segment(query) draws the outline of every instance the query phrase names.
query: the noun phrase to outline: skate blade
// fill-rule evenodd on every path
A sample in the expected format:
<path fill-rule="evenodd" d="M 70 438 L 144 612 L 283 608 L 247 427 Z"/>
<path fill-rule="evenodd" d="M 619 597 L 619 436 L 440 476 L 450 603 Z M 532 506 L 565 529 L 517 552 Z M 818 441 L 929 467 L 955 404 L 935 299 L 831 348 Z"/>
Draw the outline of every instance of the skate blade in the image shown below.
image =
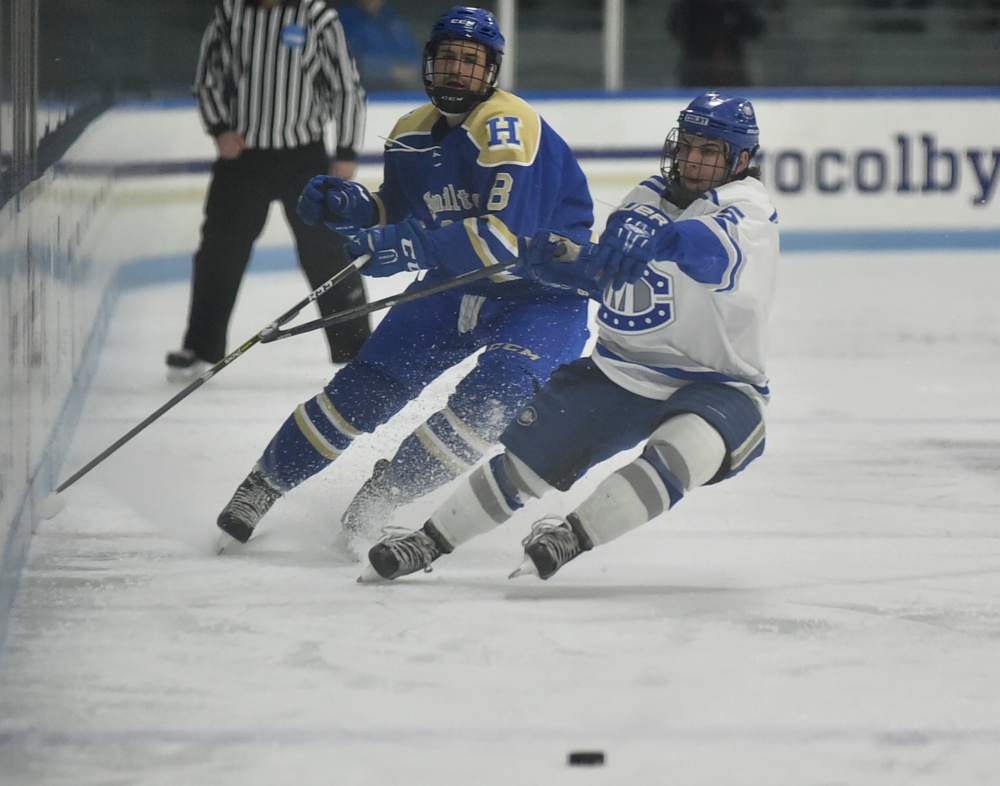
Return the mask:
<path fill-rule="evenodd" d="M 227 533 L 223 531 L 220 535 L 216 544 L 216 554 L 219 555 L 231 550 L 235 551 L 235 549 L 244 545 Z"/>
<path fill-rule="evenodd" d="M 508 579 L 513 579 L 523 575 L 539 576 L 535 563 L 526 555 L 520 565 L 509 575 Z"/>
<path fill-rule="evenodd" d="M 365 565 L 357 580 L 358 583 L 383 583 L 389 581 L 382 576 L 369 564 Z"/>

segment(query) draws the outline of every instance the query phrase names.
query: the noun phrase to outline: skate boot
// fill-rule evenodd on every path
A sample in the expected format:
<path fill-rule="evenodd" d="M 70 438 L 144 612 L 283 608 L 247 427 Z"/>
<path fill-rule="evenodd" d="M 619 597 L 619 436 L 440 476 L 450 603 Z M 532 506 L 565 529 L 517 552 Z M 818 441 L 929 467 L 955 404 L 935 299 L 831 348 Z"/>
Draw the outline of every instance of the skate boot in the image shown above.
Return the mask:
<path fill-rule="evenodd" d="M 209 368 L 212 364 L 198 357 L 194 351 L 188 348 L 169 352 L 166 357 L 167 370 L 166 374 L 168 382 L 177 384 L 191 382 Z"/>
<path fill-rule="evenodd" d="M 246 543 L 258 522 L 282 494 L 265 477 L 261 471 L 254 469 L 240 485 L 217 519 L 217 526 L 227 535 L 240 543 Z M 220 553 L 230 541 L 225 536 L 220 539 L 219 549 Z"/>
<path fill-rule="evenodd" d="M 384 537 L 369 550 L 369 562 L 358 581 L 363 583 L 382 580 L 390 580 L 422 570 L 431 572 L 430 564 L 444 553 L 450 553 L 453 549 L 436 530 L 429 521 L 421 530 L 412 531 L 401 528 L 387 528 Z"/>
<path fill-rule="evenodd" d="M 397 505 L 394 499 L 393 490 L 383 478 L 386 469 L 390 464 L 389 459 L 379 459 L 374 466 L 371 476 L 356 494 L 342 516 L 341 523 L 343 530 L 349 538 L 365 539 L 370 543 L 374 540 L 378 530 L 391 516 Z"/>
<path fill-rule="evenodd" d="M 510 574 L 509 578 L 533 573 L 543 580 L 552 576 L 565 564 L 583 552 L 591 549 L 593 545 L 583 530 L 578 518 L 571 513 L 567 519 L 554 516 L 544 518 L 534 524 L 531 532 L 522 542 L 525 553 L 524 561 Z"/>

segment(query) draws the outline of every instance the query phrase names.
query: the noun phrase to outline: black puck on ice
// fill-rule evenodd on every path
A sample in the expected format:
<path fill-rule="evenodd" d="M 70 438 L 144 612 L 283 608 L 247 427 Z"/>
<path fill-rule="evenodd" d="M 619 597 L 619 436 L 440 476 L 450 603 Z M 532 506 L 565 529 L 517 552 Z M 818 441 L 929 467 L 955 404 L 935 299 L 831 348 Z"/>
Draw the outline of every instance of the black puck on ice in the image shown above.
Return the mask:
<path fill-rule="evenodd" d="M 573 751 L 568 754 L 568 764 L 584 766 L 603 765 L 605 762 L 605 754 L 601 751 Z"/>

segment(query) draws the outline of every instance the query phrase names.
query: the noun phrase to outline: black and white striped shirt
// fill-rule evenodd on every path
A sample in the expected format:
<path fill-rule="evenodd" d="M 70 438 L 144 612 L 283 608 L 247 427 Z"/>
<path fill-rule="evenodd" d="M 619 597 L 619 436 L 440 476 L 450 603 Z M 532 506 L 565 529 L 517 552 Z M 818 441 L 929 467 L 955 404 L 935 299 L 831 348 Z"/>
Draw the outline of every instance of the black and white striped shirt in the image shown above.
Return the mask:
<path fill-rule="evenodd" d="M 324 139 L 324 129 L 331 120 L 335 122 L 335 141 L 338 158 L 350 160 L 356 157 L 355 148 L 361 144 L 365 118 L 365 96 L 336 11 L 323 0 L 284 0 L 268 9 L 258 0 L 219 0 L 203 37 L 193 92 L 206 129 L 214 136 L 229 130 L 240 132 L 250 147 L 269 149 L 297 147 Z"/>

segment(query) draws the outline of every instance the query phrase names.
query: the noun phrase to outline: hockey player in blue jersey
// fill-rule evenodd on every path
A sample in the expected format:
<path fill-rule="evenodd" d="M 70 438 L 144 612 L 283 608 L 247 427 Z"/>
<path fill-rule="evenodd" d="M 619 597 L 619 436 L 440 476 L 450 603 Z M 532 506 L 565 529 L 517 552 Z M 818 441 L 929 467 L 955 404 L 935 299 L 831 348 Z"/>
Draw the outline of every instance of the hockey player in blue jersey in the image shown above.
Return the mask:
<path fill-rule="evenodd" d="M 562 262 L 555 255 L 559 233 L 537 232 L 523 248 L 522 264 L 544 282 L 569 288 L 588 287 L 600 301 L 598 340 L 593 354 L 559 368 L 500 436 L 505 451 L 476 468 L 418 531 L 391 530 L 371 549 L 362 580 L 391 579 L 429 567 L 433 560 L 502 523 L 527 502 L 553 489 L 568 490 L 589 468 L 645 441 L 641 455 L 600 482 L 594 491 L 569 515 L 541 518 L 524 541 L 525 559 L 512 575 L 534 574 L 546 580 L 577 555 L 617 538 L 668 510 L 693 488 L 730 478 L 764 451 L 764 408 L 770 394 L 764 359 L 766 323 L 772 299 L 779 244 L 777 216 L 753 165 L 759 134 L 751 102 L 712 92 L 698 97 L 682 112 L 664 147 L 660 173 L 636 186 L 610 218 L 596 248 L 584 249 L 577 262 Z"/>
<path fill-rule="evenodd" d="M 403 441 L 392 460 L 383 459 L 343 516 L 345 530 L 367 549 L 394 508 L 468 471 L 492 447 L 508 422 L 558 366 L 580 355 L 588 337 L 586 296 L 504 271 L 489 278 L 392 307 L 354 360 L 342 367 L 320 394 L 299 406 L 277 432 L 216 522 L 226 535 L 245 543 L 264 514 L 283 493 L 325 468 L 348 448 L 354 437 L 387 421 L 443 372 L 482 349 L 475 366 L 459 383 L 445 406 Z M 308 224 L 320 221 L 351 240 L 346 248 L 353 259 L 372 255 L 360 273 L 384 277 L 402 271 L 424 271 L 412 290 L 517 256 L 518 239 L 546 226 L 580 243 L 592 240 L 593 208 L 585 177 L 566 143 L 520 98 L 495 88 L 505 42 L 492 14 L 479 8 L 453 7 L 436 22 L 424 52 L 424 83 L 431 102 L 400 118 L 384 146 L 384 182 L 374 194 L 357 183 L 326 176 L 314 178 L 304 190 L 298 212 Z"/>

